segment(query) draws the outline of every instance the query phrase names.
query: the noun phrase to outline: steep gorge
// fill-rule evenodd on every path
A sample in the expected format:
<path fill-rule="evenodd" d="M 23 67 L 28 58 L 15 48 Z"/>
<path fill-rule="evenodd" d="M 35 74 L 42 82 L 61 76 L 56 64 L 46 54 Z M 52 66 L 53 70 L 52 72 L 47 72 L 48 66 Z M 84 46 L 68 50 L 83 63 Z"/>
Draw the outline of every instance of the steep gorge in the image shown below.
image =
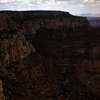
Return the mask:
<path fill-rule="evenodd" d="M 69 67 L 67 71 L 67 77 L 69 80 L 68 86 L 66 87 L 68 92 L 73 100 L 100 100 L 100 85 L 99 87 L 100 81 L 100 68 L 99 49 L 100 41 L 99 30 L 91 28 L 89 23 L 86 18 L 73 16 L 66 12 L 33 11 L 25 12 L 10 12 L 12 11 L 7 12 L 3 11 L 5 12 L 0 12 L 0 15 L 6 14 L 7 18 L 11 19 L 10 27 L 4 18 L 6 24 L 2 25 L 2 28 L 0 28 L 0 61 L 1 59 L 0 68 L 0 79 L 2 80 L 4 95 L 7 100 L 40 100 L 66 100 L 65 96 L 60 96 L 56 98 L 45 98 L 46 95 L 53 95 L 58 93 L 62 91 L 62 86 L 56 87 L 55 86 L 58 81 L 62 81 L 62 76 L 61 72 L 68 63 Z M 13 28 L 12 25 L 17 25 Z M 31 42 L 33 45 L 32 47 Z"/>

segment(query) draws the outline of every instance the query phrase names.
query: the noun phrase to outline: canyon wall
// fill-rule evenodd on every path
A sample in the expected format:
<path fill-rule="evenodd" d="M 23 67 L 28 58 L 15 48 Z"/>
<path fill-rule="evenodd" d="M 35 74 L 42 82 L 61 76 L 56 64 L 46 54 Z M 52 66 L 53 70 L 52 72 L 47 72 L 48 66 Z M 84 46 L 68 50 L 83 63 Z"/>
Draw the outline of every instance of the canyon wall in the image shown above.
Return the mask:
<path fill-rule="evenodd" d="M 61 73 L 64 67 L 68 65 L 70 67 L 66 71 L 66 76 L 69 81 L 66 87 L 67 92 L 68 92 L 73 100 L 100 100 L 100 85 L 99 87 L 100 81 L 100 61 L 99 57 L 100 57 L 99 53 L 100 43 L 99 29 L 94 29 L 90 27 L 90 23 L 85 17 L 81 17 L 73 16 L 67 12 L 41 11 L 25 11 L 21 12 L 4 11 L 0 12 L 0 16 L 2 15 L 6 17 L 1 17 L 0 24 L 1 24 L 0 31 L 0 78 L 2 82 L 3 93 L 6 100 L 63 100 L 67 99 L 62 95 L 58 97 L 54 97 L 46 98 L 47 95 L 55 95 L 62 91 L 62 86 L 55 87 L 59 81 L 63 82 L 63 77 Z M 6 23 L 8 18 L 10 22 Z"/>
<path fill-rule="evenodd" d="M 54 11 L 25 11 L 21 12 L 13 11 L 15 12 L 11 11 L 7 11 L 9 12 L 6 12 L 8 16 L 15 22 L 18 28 L 22 28 L 22 31 L 23 29 L 26 33 L 26 34 L 30 35 L 28 34 L 35 34 L 36 29 L 37 30 L 40 30 L 45 28 L 46 29 L 50 29 L 61 28 L 65 27 L 70 28 L 79 27 L 83 28 L 81 27 L 90 27 L 90 24 L 86 17 L 81 17 L 73 16 L 69 13 L 68 12 Z M 4 13 L 5 13 L 5 12 L 1 12 Z"/>

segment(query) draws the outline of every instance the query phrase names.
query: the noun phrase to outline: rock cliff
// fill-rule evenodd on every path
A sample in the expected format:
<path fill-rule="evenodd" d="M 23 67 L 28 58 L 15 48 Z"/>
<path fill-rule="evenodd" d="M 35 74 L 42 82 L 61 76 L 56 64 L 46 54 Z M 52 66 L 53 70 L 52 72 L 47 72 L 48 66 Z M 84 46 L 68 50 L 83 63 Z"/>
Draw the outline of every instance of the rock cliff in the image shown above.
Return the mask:
<path fill-rule="evenodd" d="M 19 32 L 20 33 L 15 32 L 17 31 L 13 29 L 10 31 L 9 30 L 9 34 L 7 30 L 3 31 L 1 31 L 0 38 L 0 66 L 3 66 L 1 65 L 5 66 L 12 62 L 16 62 L 17 60 L 22 59 L 26 57 L 33 52 L 35 52 L 35 48 L 33 47 L 31 43 L 27 42 L 26 41 L 24 35 L 23 35 Z"/>
<path fill-rule="evenodd" d="M 0 80 L 1 78 L 0 83 L 0 100 L 12 100 L 12 97 L 10 97 L 11 95 L 10 96 L 11 91 L 9 90 L 9 86 L 11 86 L 12 88 L 10 81 L 10 80 L 14 81 L 12 80 L 17 80 L 15 76 L 15 73 L 12 71 L 11 70 L 11 65 L 9 71 L 8 68 L 9 64 L 11 64 L 25 58 L 30 55 L 30 54 L 35 52 L 35 49 L 31 43 L 27 42 L 23 34 L 21 33 L 23 32 L 18 31 L 16 27 L 14 22 L 9 17 L 6 13 L 2 13 L 2 15 L 0 12 L 0 26 L 1 24 L 0 29 Z M 4 91 L 5 97 L 3 94 Z M 15 100 L 14 98 L 13 100 Z"/>
<path fill-rule="evenodd" d="M 9 27 L 13 29 L 13 28 L 17 28 L 16 27 L 13 21 L 7 14 L 8 13 L 3 12 L 5 13 L 0 12 L 0 30 L 4 29 L 5 27 L 5 29 L 9 28 Z"/>
<path fill-rule="evenodd" d="M 70 68 L 66 70 L 67 74 L 66 76 L 69 80 L 68 86 L 66 88 L 72 99 L 73 100 L 100 100 L 100 85 L 99 87 L 100 81 L 100 69 L 99 48 L 100 43 L 99 28 L 95 29 L 91 28 L 89 22 L 86 18 L 73 16 L 66 12 L 41 11 L 36 11 L 14 12 L 10 11 L 8 12 L 4 11 L 0 13 L 1 14 L 6 14 L 6 15 L 4 20 L 6 24 L 2 24 L 2 27 L 0 31 L 0 78 L 2 82 L 3 91 L 5 96 L 6 100 L 58 100 L 66 100 L 65 96 L 60 96 L 56 98 L 45 98 L 46 95 L 53 95 L 57 94 L 62 91 L 62 86 L 54 87 L 58 81 L 62 81 L 62 76 L 61 72 L 67 64 Z M 8 24 L 6 21 L 6 16 L 11 19 L 11 23 L 8 28 Z M 13 28 L 12 25 L 17 25 Z M 34 47 L 36 48 L 36 53 L 34 48 Z M 32 47 L 31 42 L 33 45 Z"/>
<path fill-rule="evenodd" d="M 81 27 L 90 27 L 90 24 L 86 17 L 81 17 L 73 16 L 69 13 L 68 12 L 52 11 L 25 11 L 21 12 L 13 11 L 15 12 L 11 11 L 7 11 L 9 12 L 6 12 L 9 17 L 16 23 L 17 27 L 19 27 L 23 29 L 26 33 L 27 34 L 34 34 L 36 30 L 40 30 L 44 28 L 47 29 L 52 29 L 65 27 L 70 28 L 79 27 L 83 28 Z"/>

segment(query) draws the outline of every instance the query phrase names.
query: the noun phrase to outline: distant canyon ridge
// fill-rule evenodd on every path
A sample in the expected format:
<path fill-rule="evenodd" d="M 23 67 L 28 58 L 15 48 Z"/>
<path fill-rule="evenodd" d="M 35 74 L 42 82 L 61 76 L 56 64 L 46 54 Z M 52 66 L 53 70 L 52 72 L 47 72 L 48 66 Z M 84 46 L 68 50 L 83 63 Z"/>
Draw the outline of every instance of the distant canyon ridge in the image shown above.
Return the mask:
<path fill-rule="evenodd" d="M 88 21 L 89 20 L 91 27 L 99 27 L 100 25 L 100 14 L 80 14 L 77 16 L 83 16 L 87 17 Z"/>
<path fill-rule="evenodd" d="M 90 22 L 91 26 L 94 27 L 100 27 L 100 17 L 87 17 Z"/>

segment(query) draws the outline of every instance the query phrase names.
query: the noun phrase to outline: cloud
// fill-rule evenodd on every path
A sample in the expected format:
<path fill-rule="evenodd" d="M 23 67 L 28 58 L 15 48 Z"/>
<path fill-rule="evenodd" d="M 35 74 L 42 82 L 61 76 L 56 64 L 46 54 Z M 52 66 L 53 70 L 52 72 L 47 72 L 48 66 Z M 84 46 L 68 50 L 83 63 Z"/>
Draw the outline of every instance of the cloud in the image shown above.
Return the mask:
<path fill-rule="evenodd" d="M 100 0 L 0 0 L 0 10 L 60 10 L 67 11 L 73 14 L 78 13 L 99 13 L 100 5 Z"/>

